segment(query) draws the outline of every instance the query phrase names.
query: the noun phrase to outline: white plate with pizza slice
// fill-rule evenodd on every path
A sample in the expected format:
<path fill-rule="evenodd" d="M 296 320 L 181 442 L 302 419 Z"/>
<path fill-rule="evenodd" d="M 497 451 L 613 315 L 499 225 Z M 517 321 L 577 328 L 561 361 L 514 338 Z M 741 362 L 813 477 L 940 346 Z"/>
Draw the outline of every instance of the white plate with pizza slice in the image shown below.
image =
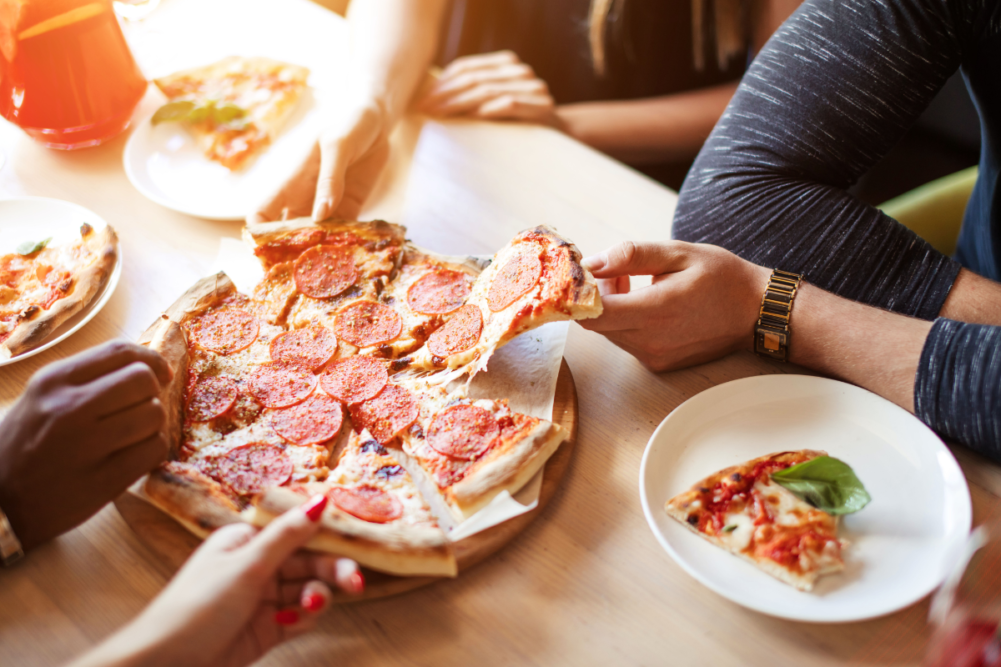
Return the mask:
<path fill-rule="evenodd" d="M 954 457 L 932 430 L 900 407 L 860 387 L 824 378 L 792 375 L 768 375 L 732 381 L 700 393 L 674 410 L 654 432 L 644 454 L 640 475 L 640 494 L 645 516 L 659 543 L 686 572 L 715 592 L 743 606 L 773 616 L 808 622 L 850 622 L 886 615 L 918 601 L 938 586 L 962 549 L 971 527 L 971 505 L 968 485 Z M 851 543 L 844 551 L 845 571 L 822 577 L 811 592 L 801 592 L 698 536 L 666 513 L 664 503 L 714 472 L 772 453 L 805 449 L 822 450 L 850 465 L 873 499 L 859 512 L 841 517 L 839 536 Z"/>
<path fill-rule="evenodd" d="M 16 252 L 26 245 L 47 241 L 47 247 L 57 247 L 80 239 L 81 224 L 87 223 L 98 234 L 108 227 L 107 222 L 91 210 L 76 204 L 56 199 L 37 197 L 22 197 L 0 200 L 0 257 Z M 64 321 L 38 346 L 6 359 L 0 359 L 0 366 L 13 364 L 52 348 L 82 328 L 102 310 L 114 292 L 122 273 L 121 245 L 115 243 L 116 252 L 114 265 L 104 283 L 84 307 Z"/>

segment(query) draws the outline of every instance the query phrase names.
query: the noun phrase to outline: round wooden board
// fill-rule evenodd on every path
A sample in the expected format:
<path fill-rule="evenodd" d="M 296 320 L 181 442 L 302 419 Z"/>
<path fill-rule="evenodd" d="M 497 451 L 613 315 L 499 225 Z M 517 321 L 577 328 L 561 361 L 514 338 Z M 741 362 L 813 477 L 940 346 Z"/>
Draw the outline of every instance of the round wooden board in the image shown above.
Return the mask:
<path fill-rule="evenodd" d="M 568 430 L 568 437 L 546 463 L 537 508 L 455 543 L 454 548 L 460 574 L 492 555 L 517 536 L 542 510 L 555 493 L 565 475 L 576 440 L 578 421 L 577 394 L 572 374 L 564 358 L 557 379 L 553 409 L 553 420 Z M 155 555 L 172 571 L 178 570 L 202 541 L 162 511 L 127 491 L 115 500 L 115 506 L 125 521 Z M 366 588 L 362 596 L 351 596 L 335 591 L 335 600 L 340 603 L 385 597 L 409 591 L 437 581 L 436 577 L 401 577 L 365 569 Z"/>

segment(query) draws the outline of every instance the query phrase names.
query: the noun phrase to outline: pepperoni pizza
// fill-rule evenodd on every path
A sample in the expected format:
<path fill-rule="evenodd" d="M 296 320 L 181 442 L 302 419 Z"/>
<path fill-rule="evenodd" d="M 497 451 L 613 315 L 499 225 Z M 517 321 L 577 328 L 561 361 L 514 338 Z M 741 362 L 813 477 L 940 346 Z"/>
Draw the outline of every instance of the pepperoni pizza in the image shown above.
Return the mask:
<path fill-rule="evenodd" d="M 543 226 L 521 233 L 490 262 L 436 255 L 407 243 L 402 226 L 382 223 L 296 221 L 250 226 L 246 232 L 266 273 L 251 295 L 240 294 L 225 273 L 203 279 L 177 301 L 144 335 L 142 341 L 163 353 L 176 371 L 162 398 L 170 414 L 171 461 L 152 473 L 144 486 L 148 498 L 201 536 L 223 524 L 244 520 L 262 524 L 317 491 L 330 497 L 321 534 L 311 546 L 349 556 L 372 568 L 401 575 L 456 575 L 456 564 L 445 529 L 476 513 L 502 491 L 517 492 L 542 466 L 567 436 L 563 428 L 548 421 L 511 411 L 505 400 L 471 400 L 457 378 L 484 370 L 493 351 L 522 332 L 550 321 L 597 316 L 602 308 L 593 277 L 580 267 L 577 248 Z"/>

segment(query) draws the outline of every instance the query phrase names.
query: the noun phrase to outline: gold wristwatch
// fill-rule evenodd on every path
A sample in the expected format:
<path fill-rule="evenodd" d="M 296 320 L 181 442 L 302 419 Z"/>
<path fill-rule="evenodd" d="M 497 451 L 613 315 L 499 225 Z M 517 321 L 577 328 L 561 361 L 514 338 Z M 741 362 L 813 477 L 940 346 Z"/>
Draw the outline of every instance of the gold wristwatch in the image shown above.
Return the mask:
<path fill-rule="evenodd" d="M 791 333 L 790 322 L 793 300 L 802 281 L 802 275 L 774 269 L 764 293 L 754 334 L 754 349 L 759 355 L 782 362 L 787 362 Z"/>
<path fill-rule="evenodd" d="M 9 566 L 14 564 L 24 556 L 22 545 L 15 534 L 6 516 L 0 508 L 0 562 L 5 566 Z"/>

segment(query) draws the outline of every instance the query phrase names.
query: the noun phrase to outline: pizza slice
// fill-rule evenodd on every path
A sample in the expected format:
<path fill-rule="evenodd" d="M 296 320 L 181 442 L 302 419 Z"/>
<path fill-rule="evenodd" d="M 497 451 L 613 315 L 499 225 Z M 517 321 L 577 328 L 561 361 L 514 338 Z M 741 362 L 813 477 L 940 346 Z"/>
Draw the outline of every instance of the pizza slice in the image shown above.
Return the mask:
<path fill-rule="evenodd" d="M 240 169 L 274 141 L 307 88 L 308 69 L 267 58 L 231 56 L 210 65 L 182 71 L 153 80 L 170 101 L 155 113 L 152 122 L 182 121 L 207 157 L 232 170 Z"/>
<path fill-rule="evenodd" d="M 62 323 L 85 308 L 98 295 L 113 271 L 118 256 L 117 237 L 110 225 L 98 231 L 85 222 L 80 229 L 80 238 L 68 243 L 51 244 L 47 241 L 25 244 L 13 253 L 0 256 L 0 359 L 7 359 L 38 347 Z"/>
<path fill-rule="evenodd" d="M 827 455 L 820 451 L 802 450 L 767 455 L 720 471 L 698 482 L 689 490 L 669 500 L 665 505 L 668 514 L 708 541 L 752 563 L 768 574 L 803 591 L 810 591 L 820 576 L 844 570 L 842 551 L 848 543 L 837 538 L 838 518 L 810 505 L 770 478 L 775 472 Z"/>

